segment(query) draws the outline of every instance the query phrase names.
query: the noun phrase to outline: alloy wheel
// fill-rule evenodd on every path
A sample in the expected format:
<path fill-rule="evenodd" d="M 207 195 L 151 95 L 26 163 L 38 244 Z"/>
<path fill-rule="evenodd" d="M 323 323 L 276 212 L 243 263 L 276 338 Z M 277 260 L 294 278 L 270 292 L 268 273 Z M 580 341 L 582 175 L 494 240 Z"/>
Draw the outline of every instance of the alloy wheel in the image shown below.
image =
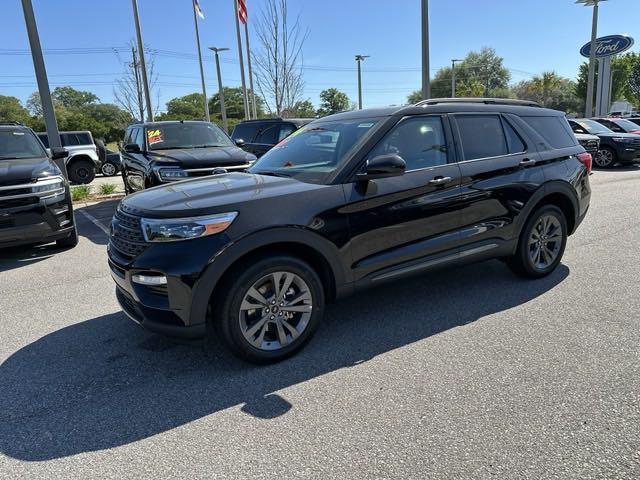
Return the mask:
<path fill-rule="evenodd" d="M 529 256 L 535 268 L 539 270 L 545 270 L 555 262 L 559 255 L 562 247 L 563 233 L 561 224 L 558 218 L 553 215 L 546 214 L 540 217 L 533 228 L 529 237 Z"/>
<path fill-rule="evenodd" d="M 598 167 L 608 167 L 612 165 L 614 160 L 613 158 L 613 154 L 610 150 L 606 149 L 600 149 L 598 153 L 594 159 L 594 161 Z"/>
<path fill-rule="evenodd" d="M 286 347 L 297 340 L 308 326 L 313 310 L 313 300 L 310 288 L 301 277 L 291 272 L 277 271 L 264 276 L 257 281 L 248 289 L 243 298 L 239 313 L 239 319 L 241 331 L 245 339 L 254 347 L 261 350 L 278 350 Z"/>
<path fill-rule="evenodd" d="M 114 165 L 110 163 L 104 163 L 101 168 L 102 174 L 105 176 L 111 176 L 115 175 L 116 171 L 116 169 Z"/>

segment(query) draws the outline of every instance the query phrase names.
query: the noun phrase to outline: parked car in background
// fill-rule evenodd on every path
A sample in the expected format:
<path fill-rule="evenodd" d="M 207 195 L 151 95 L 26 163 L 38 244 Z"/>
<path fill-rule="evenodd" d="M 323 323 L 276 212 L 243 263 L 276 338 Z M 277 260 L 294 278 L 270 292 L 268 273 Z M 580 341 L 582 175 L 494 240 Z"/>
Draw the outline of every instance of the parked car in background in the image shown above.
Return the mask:
<path fill-rule="evenodd" d="M 489 99 L 438 99 L 404 107 L 350 111 L 321 118 L 301 128 L 258 160 L 246 173 L 229 173 L 156 188 L 124 198 L 115 213 L 108 248 L 109 263 L 120 305 L 132 319 L 151 330 L 169 335 L 197 338 L 209 332 L 219 335 L 236 354 L 255 362 L 272 362 L 293 354 L 307 342 L 320 323 L 326 302 L 361 289 L 440 267 L 500 257 L 519 275 L 535 279 L 550 274 L 559 265 L 569 236 L 578 228 L 589 208 L 591 156 L 578 144 L 562 112 L 542 108 L 530 102 Z"/>
<path fill-rule="evenodd" d="M 603 125 L 608 128 L 614 132 L 619 133 L 630 133 L 640 135 L 640 126 L 633 122 L 627 119 L 623 118 L 592 118 L 597 122 Z"/>
<path fill-rule="evenodd" d="M 599 151 L 600 141 L 599 137 L 595 135 L 580 133 L 573 133 L 580 144 L 587 152 L 591 154 L 594 159 L 599 155 Z"/>
<path fill-rule="evenodd" d="M 640 126 L 640 117 L 630 117 L 626 119 L 634 123 L 639 126 Z"/>
<path fill-rule="evenodd" d="M 200 121 L 163 121 L 129 125 L 125 132 L 124 145 L 121 155 L 122 162 L 121 169 L 126 192 L 130 193 L 165 183 L 232 171 L 244 171 L 256 160 L 255 156 L 234 145 L 229 136 L 213 123 Z"/>
<path fill-rule="evenodd" d="M 65 161 L 69 179 L 72 183 L 81 184 L 89 184 L 94 180 L 96 171 L 100 164 L 97 148 L 90 131 L 66 131 L 60 133 L 60 138 L 62 145 L 68 152 L 68 156 Z M 45 146 L 49 149 L 49 140 L 46 132 L 40 132 L 37 135 Z"/>
<path fill-rule="evenodd" d="M 273 118 L 269 119 L 249 120 L 238 123 L 234 128 L 231 137 L 237 145 L 242 147 L 246 151 L 255 155 L 259 158 L 272 148 L 276 144 L 303 126 L 314 120 L 313 118 L 292 119 Z"/>
<path fill-rule="evenodd" d="M 640 162 L 640 136 L 633 134 L 614 132 L 600 123 L 590 119 L 569 119 L 569 123 L 574 133 L 586 134 L 590 134 L 598 136 L 600 140 L 599 154 L 594 159 L 594 164 L 601 168 L 608 168 L 613 166 L 617 163 L 627 164 Z"/>
<path fill-rule="evenodd" d="M 103 176 L 114 176 L 121 172 L 121 160 L 120 153 L 111 150 L 107 148 L 105 151 L 105 159 L 101 163 L 100 167 L 100 171 Z"/>
<path fill-rule="evenodd" d="M 5 247 L 26 244 L 40 244 L 56 241 L 60 247 L 74 247 L 78 241 L 77 231 L 74 220 L 69 186 L 62 173 L 53 160 L 67 157 L 67 151 L 62 148 L 55 148 L 49 153 L 32 130 L 22 125 L 10 123 L 0 123 L 0 247 Z"/>

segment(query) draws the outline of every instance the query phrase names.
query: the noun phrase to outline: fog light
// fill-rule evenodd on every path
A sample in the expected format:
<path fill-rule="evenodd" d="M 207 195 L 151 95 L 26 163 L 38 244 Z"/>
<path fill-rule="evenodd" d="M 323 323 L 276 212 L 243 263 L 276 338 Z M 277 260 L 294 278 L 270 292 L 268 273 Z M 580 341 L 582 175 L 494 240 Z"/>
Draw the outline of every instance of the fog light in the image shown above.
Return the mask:
<path fill-rule="evenodd" d="M 166 285 L 167 281 L 166 277 L 162 275 L 148 275 L 136 274 L 132 276 L 132 281 L 139 284 L 146 285 L 155 286 Z"/>

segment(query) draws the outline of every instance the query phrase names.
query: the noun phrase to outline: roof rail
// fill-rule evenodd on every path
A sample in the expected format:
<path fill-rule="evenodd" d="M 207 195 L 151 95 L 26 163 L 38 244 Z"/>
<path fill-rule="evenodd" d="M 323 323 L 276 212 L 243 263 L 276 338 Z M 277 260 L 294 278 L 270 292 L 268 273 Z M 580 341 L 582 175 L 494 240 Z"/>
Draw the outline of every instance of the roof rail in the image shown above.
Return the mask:
<path fill-rule="evenodd" d="M 539 103 L 533 101 L 514 99 L 492 98 L 462 97 L 457 97 L 453 98 L 439 98 L 424 100 L 414 104 L 417 106 L 421 106 L 434 105 L 446 103 L 478 103 L 490 105 L 506 105 L 523 106 L 542 107 Z"/>

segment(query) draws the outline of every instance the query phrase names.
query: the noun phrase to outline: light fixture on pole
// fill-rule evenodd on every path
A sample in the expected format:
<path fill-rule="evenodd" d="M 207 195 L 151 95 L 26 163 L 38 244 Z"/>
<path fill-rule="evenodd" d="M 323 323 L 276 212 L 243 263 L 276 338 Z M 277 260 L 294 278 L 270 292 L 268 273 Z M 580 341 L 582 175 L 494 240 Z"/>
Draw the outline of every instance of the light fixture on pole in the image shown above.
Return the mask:
<path fill-rule="evenodd" d="M 588 77 L 587 86 L 587 95 L 585 107 L 585 117 L 590 118 L 593 114 L 593 96 L 594 88 L 595 66 L 595 56 L 596 50 L 595 46 L 597 35 L 598 11 L 599 3 L 607 0 L 576 0 L 575 3 L 593 7 L 591 39 L 591 43 L 589 59 Z"/>
<path fill-rule="evenodd" d="M 357 63 L 358 88 L 358 109 L 362 110 L 362 93 L 361 70 L 361 62 L 370 57 L 369 55 L 355 55 L 355 59 Z"/>
<path fill-rule="evenodd" d="M 422 94 L 423 100 L 430 99 L 430 74 L 429 43 L 429 37 L 428 0 L 421 0 L 421 14 L 422 36 Z"/>
<path fill-rule="evenodd" d="M 455 64 L 459 62 L 460 62 L 464 61 L 460 59 L 452 59 L 451 61 L 452 65 L 452 69 L 451 72 L 452 76 L 451 87 L 451 97 L 454 98 L 456 97 L 456 81 Z"/>
<path fill-rule="evenodd" d="M 223 128 L 226 133 L 228 133 L 228 124 L 227 119 L 225 102 L 223 88 L 222 84 L 219 57 L 219 52 L 226 51 L 230 48 L 225 48 L 209 47 L 209 49 L 213 51 L 215 55 L 217 77 L 218 81 L 219 91 L 219 99 L 221 112 L 221 116 L 223 124 Z"/>

